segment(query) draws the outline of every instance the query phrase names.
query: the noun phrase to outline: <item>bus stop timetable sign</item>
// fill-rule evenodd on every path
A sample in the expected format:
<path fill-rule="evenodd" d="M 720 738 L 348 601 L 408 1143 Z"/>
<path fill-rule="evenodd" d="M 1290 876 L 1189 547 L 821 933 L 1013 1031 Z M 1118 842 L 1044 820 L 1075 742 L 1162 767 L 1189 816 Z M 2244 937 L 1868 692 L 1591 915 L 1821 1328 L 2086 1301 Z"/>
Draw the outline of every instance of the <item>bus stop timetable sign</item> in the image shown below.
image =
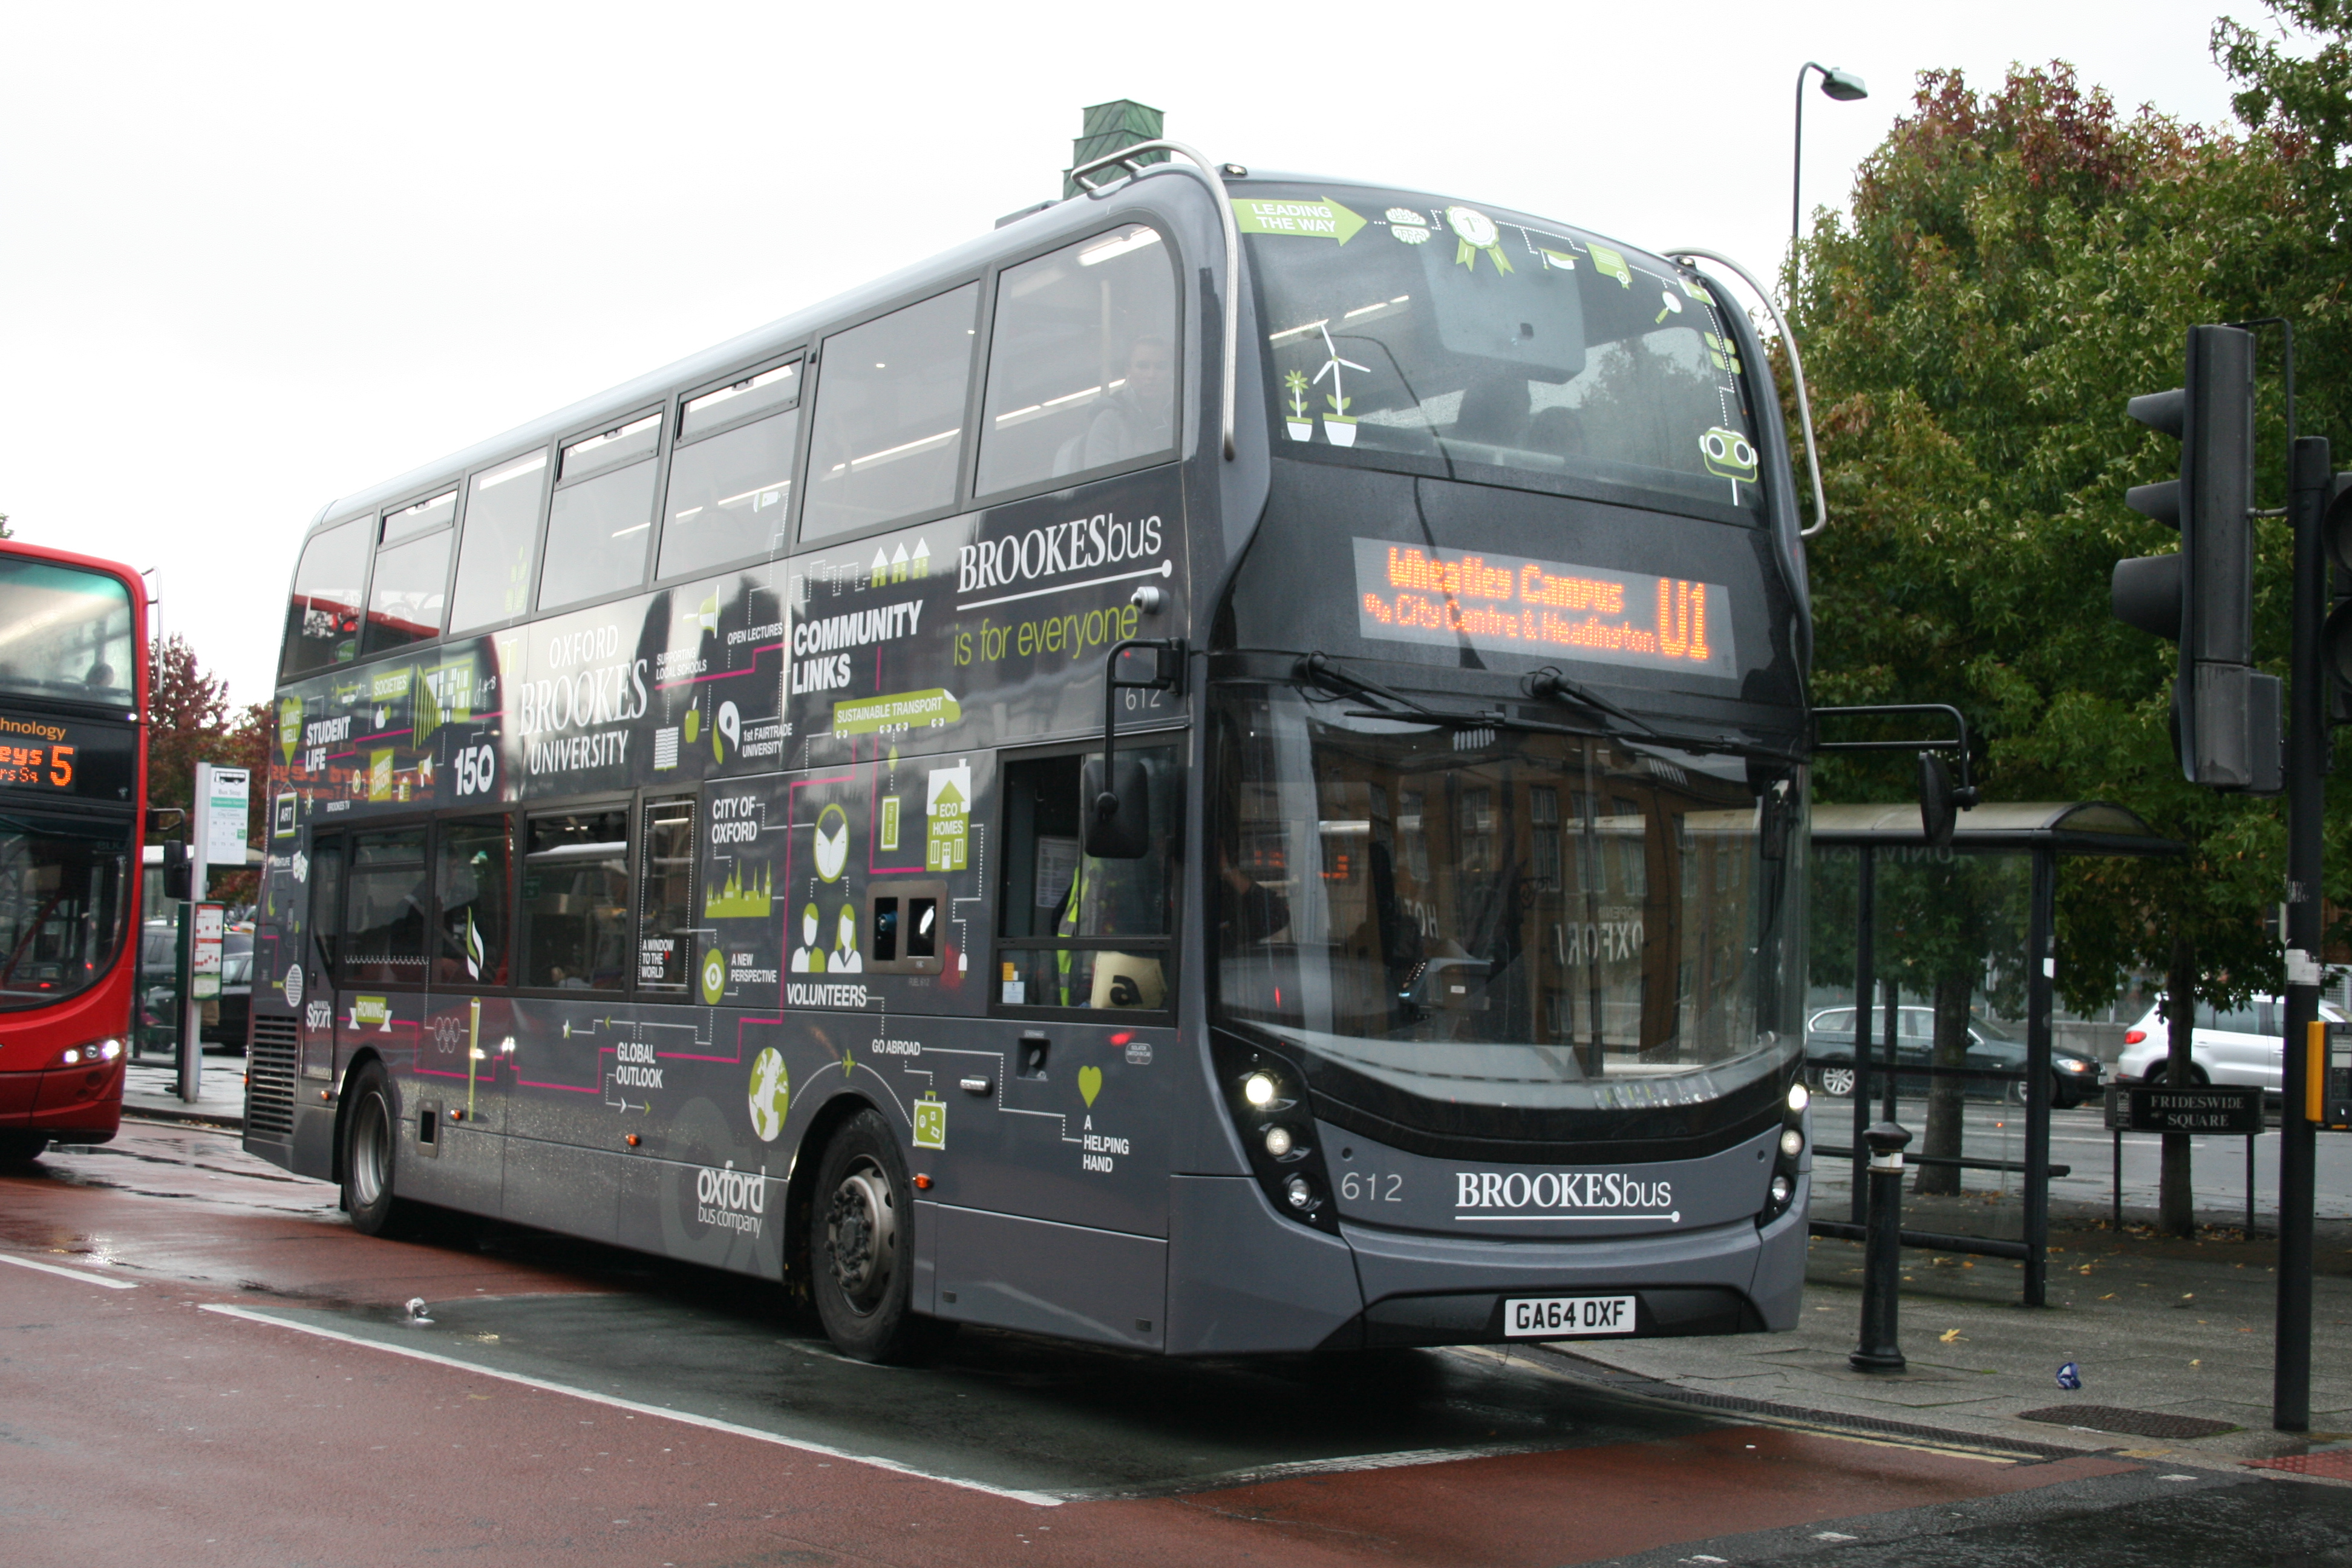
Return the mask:
<path fill-rule="evenodd" d="M 221 984 L 225 921 L 224 906 L 215 903 L 199 903 L 193 909 L 194 925 L 191 945 L 191 998 L 199 1002 L 217 998 Z"/>

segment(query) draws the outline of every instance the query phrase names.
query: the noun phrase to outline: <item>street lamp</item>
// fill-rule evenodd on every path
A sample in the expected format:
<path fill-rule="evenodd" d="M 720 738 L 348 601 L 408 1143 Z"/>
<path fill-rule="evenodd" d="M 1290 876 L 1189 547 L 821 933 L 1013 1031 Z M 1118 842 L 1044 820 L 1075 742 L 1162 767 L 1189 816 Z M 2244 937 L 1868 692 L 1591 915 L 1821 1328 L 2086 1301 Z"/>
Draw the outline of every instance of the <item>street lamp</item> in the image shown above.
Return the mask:
<path fill-rule="evenodd" d="M 1790 265 L 1793 270 L 1800 229 L 1799 189 L 1801 174 L 1802 112 L 1807 72 L 1818 72 L 1822 76 L 1819 89 L 1826 96 L 1839 101 L 1855 101 L 1868 97 L 1866 86 L 1858 75 L 1840 68 L 1824 67 L 1810 60 L 1801 69 L 1796 86 L 1795 123 L 1795 147 L 1792 167 Z"/>

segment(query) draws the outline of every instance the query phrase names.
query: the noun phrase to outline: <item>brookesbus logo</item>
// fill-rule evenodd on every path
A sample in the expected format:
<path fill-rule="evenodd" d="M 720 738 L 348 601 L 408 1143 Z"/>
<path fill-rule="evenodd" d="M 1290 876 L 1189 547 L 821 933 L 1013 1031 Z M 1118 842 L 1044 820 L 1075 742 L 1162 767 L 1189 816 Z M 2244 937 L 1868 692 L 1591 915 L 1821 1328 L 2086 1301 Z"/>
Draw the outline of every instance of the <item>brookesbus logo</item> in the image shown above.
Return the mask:
<path fill-rule="evenodd" d="M 697 1174 L 697 1219 L 699 1224 L 716 1228 L 730 1229 L 758 1238 L 763 1226 L 766 1180 L 764 1167 L 757 1172 L 737 1171 L 730 1161 L 724 1169 L 698 1168 Z"/>
<path fill-rule="evenodd" d="M 1679 1223 L 1671 1181 L 1645 1179 L 1619 1173 L 1456 1172 L 1456 1221 L 1468 1222 L 1526 1219 L 1654 1219 Z"/>

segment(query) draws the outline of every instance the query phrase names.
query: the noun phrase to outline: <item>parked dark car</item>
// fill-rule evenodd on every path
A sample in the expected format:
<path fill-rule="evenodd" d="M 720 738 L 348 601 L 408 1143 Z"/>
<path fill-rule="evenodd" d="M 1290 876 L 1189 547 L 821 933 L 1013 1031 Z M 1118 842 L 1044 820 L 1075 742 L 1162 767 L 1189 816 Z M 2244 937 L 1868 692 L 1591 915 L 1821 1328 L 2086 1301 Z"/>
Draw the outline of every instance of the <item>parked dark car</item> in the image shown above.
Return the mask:
<path fill-rule="evenodd" d="M 1853 1009 L 1848 1006 L 1822 1009 L 1808 1019 L 1805 1039 L 1808 1075 L 1818 1092 L 1832 1098 L 1848 1098 L 1855 1089 Z M 2016 1079 L 1972 1079 L 1963 1081 L 1969 1098 L 2021 1100 L 2027 1045 L 2006 1035 L 1980 1016 L 1970 1016 L 1971 1042 L 1964 1061 L 1967 1068 L 2018 1073 Z M 2097 1093 L 2103 1068 L 2095 1057 L 2053 1043 L 2052 1104 L 2063 1110 L 2078 1106 Z M 1933 1008 L 1922 1005 L 1897 1007 L 1897 1067 L 1928 1066 L 1933 1057 Z M 1921 1094 L 1930 1080 L 1928 1074 L 1898 1073 L 1898 1086 L 1904 1093 Z M 1883 1007 L 1873 1017 L 1874 1056 L 1883 1054 Z"/>
<path fill-rule="evenodd" d="M 139 1044 L 147 1050 L 170 1050 L 179 1037 L 179 994 L 176 972 L 178 931 L 174 921 L 147 921 L 142 929 Z M 208 1046 L 241 1052 L 246 1048 L 249 1018 L 254 933 L 249 927 L 227 929 L 223 935 L 222 980 L 218 1000 L 205 1007 L 199 1038 Z"/>

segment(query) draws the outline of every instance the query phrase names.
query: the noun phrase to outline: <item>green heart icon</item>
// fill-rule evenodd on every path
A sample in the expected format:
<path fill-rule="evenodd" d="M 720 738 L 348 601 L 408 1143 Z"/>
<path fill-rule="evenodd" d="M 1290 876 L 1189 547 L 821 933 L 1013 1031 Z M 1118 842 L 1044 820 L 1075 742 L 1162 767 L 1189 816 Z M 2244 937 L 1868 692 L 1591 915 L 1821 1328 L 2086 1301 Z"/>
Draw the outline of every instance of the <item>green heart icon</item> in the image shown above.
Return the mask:
<path fill-rule="evenodd" d="M 1102 1087 L 1103 1074 L 1098 1067 L 1089 1065 L 1082 1068 L 1078 1074 L 1078 1084 L 1082 1098 L 1090 1109 Z"/>

